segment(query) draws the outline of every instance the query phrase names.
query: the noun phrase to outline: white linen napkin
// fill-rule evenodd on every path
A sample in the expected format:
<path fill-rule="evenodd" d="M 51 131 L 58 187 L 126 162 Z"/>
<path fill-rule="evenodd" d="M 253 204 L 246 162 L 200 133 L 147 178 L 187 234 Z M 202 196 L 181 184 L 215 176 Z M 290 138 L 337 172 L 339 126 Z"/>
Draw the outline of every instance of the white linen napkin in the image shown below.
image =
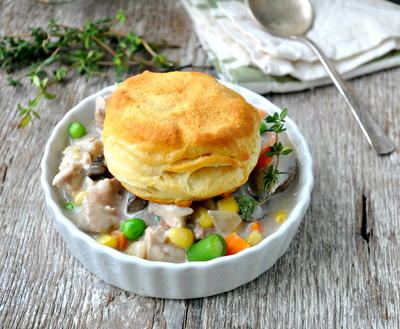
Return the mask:
<path fill-rule="evenodd" d="M 267 33 L 251 14 L 244 0 L 182 0 L 194 23 L 195 31 L 221 79 L 240 84 L 260 93 L 273 92 L 286 92 L 300 90 L 330 83 L 326 72 L 314 54 L 308 46 L 300 42 L 275 37 Z M 314 27 L 307 33 L 309 37 L 317 43 L 345 77 L 353 77 L 395 66 L 400 65 L 400 6 L 381 0 L 312 0 L 315 17 Z"/>

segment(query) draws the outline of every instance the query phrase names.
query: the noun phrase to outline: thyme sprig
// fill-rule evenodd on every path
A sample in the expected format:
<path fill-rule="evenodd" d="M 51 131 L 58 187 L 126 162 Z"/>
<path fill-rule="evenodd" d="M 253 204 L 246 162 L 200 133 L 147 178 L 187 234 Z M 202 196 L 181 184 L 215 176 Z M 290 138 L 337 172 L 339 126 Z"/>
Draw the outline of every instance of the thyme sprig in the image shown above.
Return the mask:
<path fill-rule="evenodd" d="M 266 117 L 265 122 L 270 125 L 266 130 L 275 133 L 275 143 L 271 146 L 269 151 L 265 155 L 269 157 L 275 156 L 276 160 L 269 166 L 267 170 L 264 170 L 264 175 L 263 179 L 264 183 L 264 191 L 267 192 L 268 198 L 272 191 L 273 187 L 276 183 L 278 179 L 278 176 L 285 173 L 278 170 L 279 164 L 280 156 L 290 154 L 293 150 L 290 148 L 284 148 L 282 144 L 279 140 L 279 134 L 286 131 L 285 123 L 285 119 L 287 115 L 288 109 L 284 109 L 279 113 L 275 113 Z"/>
<path fill-rule="evenodd" d="M 166 58 L 159 50 L 166 47 L 177 47 L 164 42 L 150 42 L 139 36 L 132 31 L 125 33 L 114 29 L 117 24 L 123 24 L 127 18 L 121 9 L 113 19 L 104 19 L 86 23 L 80 28 L 67 26 L 60 24 L 55 20 L 50 20 L 46 28 L 31 28 L 30 33 L 20 34 L 0 37 L 0 68 L 10 74 L 7 79 L 9 84 L 16 87 L 23 85 L 23 78 L 37 88 L 36 96 L 24 105 L 18 104 L 18 114 L 20 118 L 19 127 L 26 127 L 34 118 L 41 118 L 37 110 L 43 98 L 53 99 L 58 96 L 48 91 L 52 85 L 62 82 L 72 76 L 74 72 L 83 75 L 88 79 L 94 76 L 109 76 L 108 68 L 113 68 L 116 77 L 119 81 L 123 74 L 131 70 L 141 71 L 147 68 L 166 71 L 180 68 L 177 63 Z M 27 69 L 23 74 L 16 76 L 12 75 L 16 70 Z"/>
<path fill-rule="evenodd" d="M 246 194 L 242 193 L 235 196 L 235 199 L 239 206 L 239 213 L 243 220 L 248 221 L 249 221 L 252 214 L 253 214 L 255 207 L 260 203 L 252 197 Z"/>
<path fill-rule="evenodd" d="M 286 131 L 285 120 L 288 110 L 284 109 L 279 113 L 275 113 L 266 117 L 264 120 L 265 122 L 260 130 L 261 135 L 267 131 L 275 133 L 275 142 L 264 155 L 270 157 L 276 157 L 274 162 L 265 170 L 263 170 L 264 178 L 263 176 L 264 190 L 267 194 L 264 199 L 258 201 L 254 198 L 246 194 L 242 193 L 236 195 L 235 198 L 239 206 L 239 212 L 241 216 L 245 221 L 249 221 L 256 207 L 267 202 L 274 186 L 278 180 L 279 175 L 287 173 L 278 170 L 280 157 L 289 154 L 293 151 L 291 148 L 285 148 L 279 140 L 279 134 Z"/>

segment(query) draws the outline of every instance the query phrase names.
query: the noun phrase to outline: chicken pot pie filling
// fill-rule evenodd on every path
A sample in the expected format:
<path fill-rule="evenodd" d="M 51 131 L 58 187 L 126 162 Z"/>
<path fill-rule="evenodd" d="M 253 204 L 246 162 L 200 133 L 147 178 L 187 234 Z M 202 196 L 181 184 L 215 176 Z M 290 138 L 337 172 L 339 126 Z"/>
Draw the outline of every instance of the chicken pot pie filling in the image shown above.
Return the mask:
<path fill-rule="evenodd" d="M 127 191 L 108 169 L 104 155 L 103 142 L 101 134 L 105 116 L 105 110 L 111 95 L 96 98 L 96 105 L 94 123 L 87 128 L 78 122 L 71 123 L 68 128 L 69 144 L 63 152 L 59 170 L 52 183 L 59 189 L 65 210 L 77 227 L 91 235 L 97 242 L 126 254 L 150 260 L 180 263 L 188 261 L 206 261 L 219 257 L 232 255 L 258 244 L 267 236 L 273 233 L 287 218 L 292 201 L 290 193 L 298 169 L 295 151 L 280 157 L 271 154 L 271 147 L 276 141 L 276 134 L 269 130 L 273 124 L 260 119 L 261 150 L 257 164 L 246 183 L 234 191 L 201 201 L 195 201 L 186 206 L 149 202 Z M 269 169 L 275 163 L 279 174 L 266 194 L 263 180 Z M 280 143 L 290 148 L 290 141 L 284 129 L 279 135 Z"/>

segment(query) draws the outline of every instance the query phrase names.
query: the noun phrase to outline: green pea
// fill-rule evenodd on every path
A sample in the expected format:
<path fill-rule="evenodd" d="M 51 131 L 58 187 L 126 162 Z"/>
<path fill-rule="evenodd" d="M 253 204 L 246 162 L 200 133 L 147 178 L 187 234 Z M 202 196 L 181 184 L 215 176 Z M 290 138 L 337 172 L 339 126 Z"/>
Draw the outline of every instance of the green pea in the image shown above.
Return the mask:
<path fill-rule="evenodd" d="M 142 219 L 138 218 L 134 218 L 123 222 L 120 227 L 120 230 L 123 234 L 128 240 L 134 240 L 140 237 L 144 232 L 146 228 L 146 224 Z"/>
<path fill-rule="evenodd" d="M 260 130 L 260 134 L 263 135 L 267 130 L 267 126 L 265 122 L 263 121 L 261 121 Z"/>
<path fill-rule="evenodd" d="M 68 210 L 73 210 L 75 207 L 73 203 L 72 202 L 68 202 L 64 204 L 64 208 Z"/>
<path fill-rule="evenodd" d="M 226 243 L 224 239 L 221 235 L 217 234 L 211 234 L 206 237 L 198 242 L 192 245 L 191 247 L 187 249 L 186 253 L 188 261 L 207 261 L 219 257 L 226 255 Z"/>
<path fill-rule="evenodd" d="M 85 128 L 81 123 L 77 122 L 72 122 L 68 127 L 68 133 L 70 137 L 74 139 L 78 139 L 84 137 L 87 133 Z"/>

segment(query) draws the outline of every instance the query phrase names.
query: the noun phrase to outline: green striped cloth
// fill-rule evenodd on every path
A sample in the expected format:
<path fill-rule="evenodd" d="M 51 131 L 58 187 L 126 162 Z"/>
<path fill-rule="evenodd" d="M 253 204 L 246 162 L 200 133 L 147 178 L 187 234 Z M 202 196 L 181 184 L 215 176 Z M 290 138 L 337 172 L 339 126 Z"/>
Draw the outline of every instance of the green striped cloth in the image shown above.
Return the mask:
<path fill-rule="evenodd" d="M 182 0 L 193 21 L 197 35 L 221 79 L 241 85 L 260 93 L 297 91 L 331 83 L 325 72 L 315 56 L 307 46 L 296 41 L 282 39 L 271 36 L 259 25 L 248 10 L 244 0 Z M 333 61 L 340 72 L 349 78 L 400 65 L 400 7 L 383 1 L 375 0 L 340 0 L 324 2 L 315 0 L 313 4 L 316 17 L 314 27 L 308 35 L 319 44 Z M 340 19 L 341 24 L 334 24 Z M 355 29 L 355 22 L 359 23 Z M 366 24 L 360 24 L 361 20 Z"/>

